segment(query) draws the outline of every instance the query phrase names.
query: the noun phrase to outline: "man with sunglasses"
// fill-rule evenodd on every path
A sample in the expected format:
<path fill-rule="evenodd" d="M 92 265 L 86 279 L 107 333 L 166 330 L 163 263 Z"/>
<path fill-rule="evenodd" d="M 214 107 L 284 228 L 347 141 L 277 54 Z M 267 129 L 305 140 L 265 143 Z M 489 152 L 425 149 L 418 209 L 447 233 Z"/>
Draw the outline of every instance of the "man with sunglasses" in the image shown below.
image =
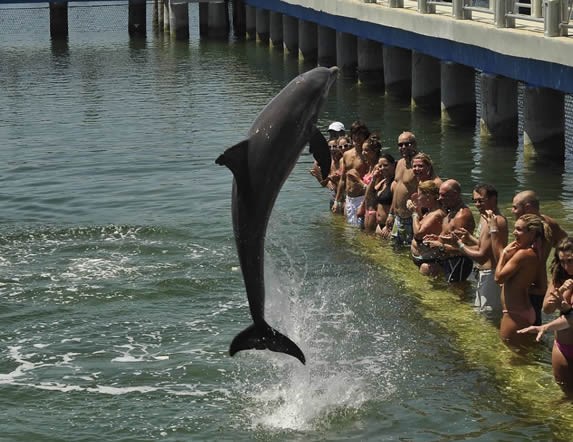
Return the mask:
<path fill-rule="evenodd" d="M 398 246 L 410 246 L 413 237 L 412 214 L 407 206 L 407 202 L 416 191 L 418 182 L 412 168 L 412 159 L 418 153 L 415 135 L 411 132 L 405 131 L 398 136 L 398 147 L 401 158 L 396 162 L 395 177 L 395 182 L 392 202 L 385 226 L 382 230 L 381 235 L 384 238 L 392 238 Z"/>

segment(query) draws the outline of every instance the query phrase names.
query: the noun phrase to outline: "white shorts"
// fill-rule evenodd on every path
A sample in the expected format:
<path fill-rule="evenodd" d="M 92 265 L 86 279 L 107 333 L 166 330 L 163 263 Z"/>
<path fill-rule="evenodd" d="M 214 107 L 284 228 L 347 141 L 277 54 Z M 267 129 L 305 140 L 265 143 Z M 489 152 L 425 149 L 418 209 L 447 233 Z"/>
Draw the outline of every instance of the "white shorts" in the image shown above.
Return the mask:
<path fill-rule="evenodd" d="M 345 211 L 347 222 L 352 225 L 356 226 L 360 226 L 360 221 L 357 216 L 357 211 L 364 199 L 364 195 L 356 197 L 352 197 L 346 196 L 345 207 Z"/>

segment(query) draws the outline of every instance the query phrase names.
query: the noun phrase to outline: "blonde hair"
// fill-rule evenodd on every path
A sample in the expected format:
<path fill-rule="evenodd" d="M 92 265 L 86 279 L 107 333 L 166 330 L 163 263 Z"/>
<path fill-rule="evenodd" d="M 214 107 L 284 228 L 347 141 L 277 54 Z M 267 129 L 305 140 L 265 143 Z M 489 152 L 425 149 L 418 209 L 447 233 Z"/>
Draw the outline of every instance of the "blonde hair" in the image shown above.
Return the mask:
<path fill-rule="evenodd" d="M 422 152 L 419 152 L 412 158 L 412 162 L 417 159 L 421 160 L 428 167 L 430 171 L 430 176 L 435 178 L 435 174 L 433 162 L 431 158 L 428 154 Z"/>
<path fill-rule="evenodd" d="M 429 180 L 421 182 L 418 186 L 418 194 L 420 195 L 421 194 L 429 197 L 433 199 L 437 200 L 439 196 L 439 186 L 433 181 Z"/>
<path fill-rule="evenodd" d="M 546 251 L 550 250 L 551 246 L 552 234 L 550 227 L 543 219 L 541 216 L 534 214 L 524 214 L 517 219 L 523 222 L 526 229 L 535 233 L 535 241 L 534 243 L 541 254 L 541 256 L 544 256 Z"/>

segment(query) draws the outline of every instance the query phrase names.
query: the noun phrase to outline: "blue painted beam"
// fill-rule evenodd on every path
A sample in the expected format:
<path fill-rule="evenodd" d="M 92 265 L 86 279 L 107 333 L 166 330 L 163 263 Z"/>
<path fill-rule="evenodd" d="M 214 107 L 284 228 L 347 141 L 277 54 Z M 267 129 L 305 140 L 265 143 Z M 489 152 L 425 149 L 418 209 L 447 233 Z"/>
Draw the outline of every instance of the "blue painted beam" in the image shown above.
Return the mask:
<path fill-rule="evenodd" d="M 312 22 L 363 38 L 373 40 L 388 45 L 411 49 L 445 61 L 450 61 L 466 65 L 487 73 L 501 75 L 524 82 L 532 86 L 552 88 L 567 93 L 573 93 L 573 67 L 534 59 L 511 56 L 499 53 L 480 47 L 440 38 L 427 36 L 410 31 L 358 20 L 354 18 L 334 15 L 277 0 L 244 0 L 247 5 L 279 12 L 294 17 Z"/>

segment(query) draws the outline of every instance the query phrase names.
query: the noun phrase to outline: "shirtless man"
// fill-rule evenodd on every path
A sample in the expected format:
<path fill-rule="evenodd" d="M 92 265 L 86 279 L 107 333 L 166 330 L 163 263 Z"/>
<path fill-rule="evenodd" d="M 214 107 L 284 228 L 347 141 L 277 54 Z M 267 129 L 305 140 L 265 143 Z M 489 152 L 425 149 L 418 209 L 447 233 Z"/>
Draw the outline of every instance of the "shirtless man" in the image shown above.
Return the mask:
<path fill-rule="evenodd" d="M 512 206 L 512 212 L 516 219 L 525 214 L 532 214 L 540 216 L 548 226 L 551 232 L 550 244 L 547 248 L 547 250 L 543 250 L 537 271 L 537 276 L 529 290 L 531 301 L 536 313 L 536 317 L 534 325 L 541 325 L 541 312 L 544 296 L 546 292 L 548 283 L 547 274 L 547 260 L 551 252 L 551 248 L 556 246 L 563 238 L 567 237 L 567 234 L 554 219 L 546 215 L 540 213 L 540 205 L 539 200 L 534 191 L 527 190 L 518 193 L 514 196 Z"/>
<path fill-rule="evenodd" d="M 500 325 L 500 336 L 503 342 L 512 346 L 519 346 L 531 341 L 516 332 L 521 329 L 532 325 L 535 320 L 535 312 L 531 304 L 528 292 L 529 288 L 536 281 L 538 265 L 543 259 L 543 252 L 549 229 L 539 215 L 525 214 L 518 218 L 515 224 L 514 231 L 515 241 L 511 242 L 503 249 L 496 267 L 495 276 L 496 282 L 502 285 L 502 296 L 503 314 Z"/>
<path fill-rule="evenodd" d="M 498 207 L 498 192 L 491 184 L 477 184 L 473 190 L 473 201 L 480 215 L 480 221 L 474 235 L 462 228 L 454 231 L 454 235 L 460 253 L 470 258 L 474 261 L 478 271 L 474 307 L 481 312 L 492 313 L 498 320 L 501 315 L 501 288 L 495 281 L 495 269 L 501 250 L 494 249 L 491 236 L 495 234 L 502 249 L 507 245 L 508 235 L 507 219 L 501 213 Z M 494 223 L 495 227 L 490 228 Z"/>
<path fill-rule="evenodd" d="M 365 189 L 361 184 L 354 180 L 347 180 L 347 173 L 355 169 L 359 176 L 363 176 L 367 171 L 368 167 L 362 152 L 362 146 L 365 141 L 371 135 L 366 125 L 359 121 L 355 121 L 352 125 L 350 131 L 350 135 L 354 148 L 344 152 L 341 162 L 340 173 L 340 178 L 332 211 L 336 213 L 339 209 L 343 202 L 344 195 L 346 195 L 344 202 L 345 212 L 349 223 L 357 225 L 358 221 L 356 216 L 356 212 L 363 200 Z"/>
<path fill-rule="evenodd" d="M 461 195 L 461 186 L 456 180 L 450 179 L 444 182 L 440 187 L 439 192 L 439 199 L 447 215 L 443 220 L 442 229 L 440 236 L 432 235 L 425 235 L 424 242 L 427 246 L 437 248 L 442 254 L 441 262 L 443 267 L 445 277 L 447 282 L 458 282 L 465 281 L 470 274 L 473 268 L 473 263 L 471 259 L 460 253 L 458 246 L 451 245 L 455 230 L 460 232 L 462 228 L 469 233 L 475 229 L 475 222 L 471 211 L 467 205 L 463 202 Z"/>
<path fill-rule="evenodd" d="M 382 229 L 381 236 L 385 238 L 393 237 L 397 245 L 403 245 L 410 246 L 413 236 L 412 218 L 411 213 L 407 206 L 407 202 L 416 191 L 418 183 L 412 169 L 412 159 L 418 153 L 415 136 L 412 132 L 407 131 L 400 134 L 398 138 L 398 146 L 401 157 L 396 164 L 395 175 L 395 184 L 393 190 L 393 198 L 390 210 L 390 214 L 387 218 L 385 227 Z"/>

